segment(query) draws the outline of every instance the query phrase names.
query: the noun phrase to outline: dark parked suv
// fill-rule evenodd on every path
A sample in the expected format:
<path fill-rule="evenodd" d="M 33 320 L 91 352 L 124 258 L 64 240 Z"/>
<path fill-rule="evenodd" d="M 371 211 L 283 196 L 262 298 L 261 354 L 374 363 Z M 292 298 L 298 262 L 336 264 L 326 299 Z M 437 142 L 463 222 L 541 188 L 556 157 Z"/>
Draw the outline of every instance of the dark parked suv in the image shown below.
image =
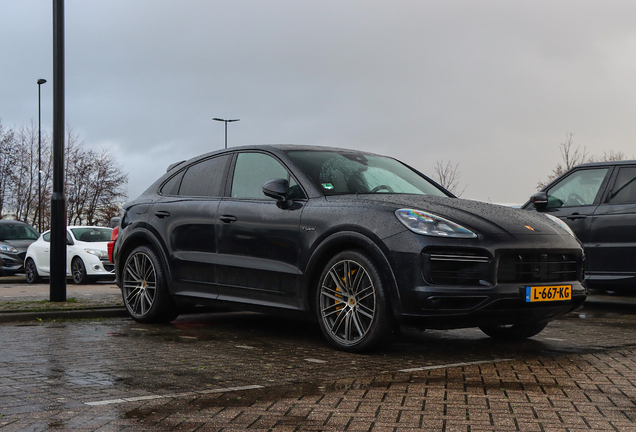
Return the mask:
<path fill-rule="evenodd" d="M 636 161 L 632 160 L 582 164 L 571 169 L 552 182 L 532 197 L 522 208 L 534 210 L 560 218 L 572 229 L 584 246 L 586 259 L 585 268 L 586 281 L 592 287 L 611 289 L 636 289 Z"/>
<path fill-rule="evenodd" d="M 114 250 L 117 278 L 129 314 L 139 322 L 171 321 L 183 306 L 220 303 L 242 307 L 266 307 L 315 315 L 327 340 L 340 349 L 358 352 L 383 342 L 398 323 L 438 329 L 478 326 L 491 337 L 514 339 L 530 337 L 540 332 L 548 322 L 582 305 L 586 295 L 582 282 L 583 251 L 574 236 L 563 228 L 559 220 L 536 213 L 456 198 L 424 175 L 395 159 L 351 150 L 297 146 L 254 146 L 214 152 L 174 165 L 141 196 L 125 205 Z"/>

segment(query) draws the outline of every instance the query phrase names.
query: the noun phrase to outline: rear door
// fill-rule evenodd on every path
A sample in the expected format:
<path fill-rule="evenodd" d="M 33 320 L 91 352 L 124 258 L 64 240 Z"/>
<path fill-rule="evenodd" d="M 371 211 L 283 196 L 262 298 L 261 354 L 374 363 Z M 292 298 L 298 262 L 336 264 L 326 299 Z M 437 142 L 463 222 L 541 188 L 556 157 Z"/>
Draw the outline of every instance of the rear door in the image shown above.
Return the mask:
<path fill-rule="evenodd" d="M 216 267 L 217 253 L 216 232 L 218 224 L 217 210 L 225 187 L 227 169 L 231 160 L 231 154 L 225 154 L 198 162 L 177 173 L 163 184 L 160 190 L 162 197 L 150 210 L 150 225 L 154 227 L 168 254 L 168 260 L 175 294 L 212 298 L 217 298 L 216 279 Z"/>
<path fill-rule="evenodd" d="M 591 245 L 589 249 L 588 262 L 595 264 L 590 270 L 591 279 L 598 281 L 626 281 L 636 277 L 636 165 L 621 165 L 616 167 L 609 184 L 609 188 L 602 202 L 595 211 L 591 229 Z"/>

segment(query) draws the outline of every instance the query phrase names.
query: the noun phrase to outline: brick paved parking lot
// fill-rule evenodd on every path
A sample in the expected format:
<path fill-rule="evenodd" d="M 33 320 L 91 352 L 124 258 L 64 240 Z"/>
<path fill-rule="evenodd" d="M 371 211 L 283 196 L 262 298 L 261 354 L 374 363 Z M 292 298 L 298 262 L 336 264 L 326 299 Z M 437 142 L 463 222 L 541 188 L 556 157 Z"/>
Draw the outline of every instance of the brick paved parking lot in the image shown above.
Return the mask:
<path fill-rule="evenodd" d="M 488 338 L 476 329 L 448 331 L 407 331 L 400 335 L 392 345 L 378 352 L 360 355 L 337 352 L 326 345 L 317 327 L 310 323 L 250 313 L 224 313 L 182 316 L 170 325 L 142 325 L 125 318 L 11 323 L 0 324 L 0 431 L 45 430 L 115 431 L 119 430 L 246 431 L 398 431 L 417 430 L 452 431 L 636 431 L 636 315 L 588 308 L 553 323 L 537 337 L 521 343 L 501 343 Z"/>

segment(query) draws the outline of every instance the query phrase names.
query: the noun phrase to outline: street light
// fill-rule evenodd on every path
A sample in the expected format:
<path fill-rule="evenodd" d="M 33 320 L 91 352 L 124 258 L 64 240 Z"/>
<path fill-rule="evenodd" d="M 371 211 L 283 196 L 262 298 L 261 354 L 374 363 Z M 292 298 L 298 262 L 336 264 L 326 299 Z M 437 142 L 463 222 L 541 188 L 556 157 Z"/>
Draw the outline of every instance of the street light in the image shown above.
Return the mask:
<path fill-rule="evenodd" d="M 41 212 L 42 214 L 41 197 L 41 93 L 40 91 L 41 85 L 47 82 L 45 79 L 38 79 L 37 83 L 38 85 L 38 126 L 39 130 L 38 145 L 38 229 L 41 234 L 42 230 L 42 219 Z"/>
<path fill-rule="evenodd" d="M 228 120 L 217 118 L 213 118 L 213 120 L 218 121 L 224 122 L 225 124 L 225 149 L 227 149 L 227 123 L 229 122 L 233 122 L 240 121 L 240 119 L 232 119 Z"/>

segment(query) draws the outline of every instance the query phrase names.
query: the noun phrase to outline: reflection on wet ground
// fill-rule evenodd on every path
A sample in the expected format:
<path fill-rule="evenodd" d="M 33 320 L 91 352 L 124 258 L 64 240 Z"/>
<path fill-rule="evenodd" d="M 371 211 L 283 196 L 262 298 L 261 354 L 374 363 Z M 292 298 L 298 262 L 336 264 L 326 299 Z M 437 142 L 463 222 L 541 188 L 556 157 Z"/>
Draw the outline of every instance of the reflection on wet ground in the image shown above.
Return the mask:
<path fill-rule="evenodd" d="M 395 336 L 393 343 L 375 352 L 357 355 L 335 351 L 326 343 L 316 323 L 255 313 L 217 313 L 185 315 L 168 325 L 142 325 L 128 319 L 112 319 L 9 324 L 2 325 L 0 367 L 0 413 L 11 419 L 27 419 L 35 413 L 89 409 L 86 403 L 103 402 L 127 419 L 164 417 L 184 409 L 180 402 L 167 403 L 181 394 L 189 412 L 207 411 L 274 403 L 281 398 L 323 398 L 334 392 L 352 391 L 369 392 L 403 383 L 435 385 L 441 380 L 445 386 L 479 384 L 485 391 L 501 389 L 532 391 L 532 383 L 521 384 L 514 379 L 500 379 L 495 384 L 473 383 L 464 377 L 455 383 L 448 375 L 415 377 L 399 372 L 405 369 L 499 361 L 506 359 L 532 361 L 538 358 L 603 352 L 609 349 L 630 349 L 636 346 L 636 316 L 603 309 L 583 309 L 550 324 L 543 332 L 534 338 L 523 342 L 503 342 L 490 339 L 477 329 L 434 331 L 407 329 Z M 152 408 L 130 407 L 130 400 L 140 401 L 153 399 Z M 62 423 L 48 422 L 46 427 L 69 428 L 74 424 L 66 420 Z M 214 393 L 215 389 L 233 389 L 242 386 L 260 386 L 252 389 Z M 544 390 L 553 384 L 539 383 Z M 293 415 L 285 421 L 293 422 Z"/>

